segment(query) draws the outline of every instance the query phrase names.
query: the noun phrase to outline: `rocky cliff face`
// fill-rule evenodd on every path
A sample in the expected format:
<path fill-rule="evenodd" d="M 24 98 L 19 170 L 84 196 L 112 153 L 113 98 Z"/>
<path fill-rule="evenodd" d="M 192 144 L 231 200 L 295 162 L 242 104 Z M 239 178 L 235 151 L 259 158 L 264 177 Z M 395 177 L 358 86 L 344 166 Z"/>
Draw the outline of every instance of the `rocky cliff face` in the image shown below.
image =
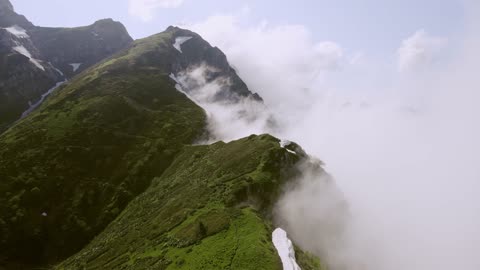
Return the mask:
<path fill-rule="evenodd" d="M 127 47 L 132 41 L 123 25 L 110 19 L 99 21 L 90 26 L 74 28 L 47 28 L 35 26 L 23 16 L 16 13 L 8 0 L 0 0 L 0 133 L 21 117 L 23 113 L 40 100 L 45 93 L 59 82 L 71 77 L 101 60 Z"/>
<path fill-rule="evenodd" d="M 17 25 L 4 28 L 0 28 L 0 132 L 12 123 L 20 118 L 23 112 L 27 110 L 30 106 L 40 99 L 45 92 L 59 81 L 63 80 L 63 75 L 56 70 L 40 53 L 30 38 L 25 29 Z"/>
<path fill-rule="evenodd" d="M 8 27 L 12 25 L 17 25 L 23 28 L 28 29 L 29 29 L 35 26 L 25 18 L 25 16 L 16 13 L 13 6 L 10 2 L 9 0 L 0 0 L 0 27 Z"/>

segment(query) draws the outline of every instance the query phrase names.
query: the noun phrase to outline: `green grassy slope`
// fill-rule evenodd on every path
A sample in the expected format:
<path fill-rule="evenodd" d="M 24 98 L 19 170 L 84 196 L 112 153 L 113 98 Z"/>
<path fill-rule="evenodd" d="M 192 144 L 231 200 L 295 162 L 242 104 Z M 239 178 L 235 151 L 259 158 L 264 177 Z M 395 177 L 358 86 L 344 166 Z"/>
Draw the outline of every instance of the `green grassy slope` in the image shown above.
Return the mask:
<path fill-rule="evenodd" d="M 285 181 L 296 172 L 294 166 L 301 158 L 279 146 L 279 141 L 269 135 L 253 136 L 226 144 L 221 142 L 208 146 L 187 146 L 162 176 L 155 179 L 147 191 L 131 202 L 122 214 L 85 248 L 80 252 L 57 267 L 57 269 L 281 269 L 281 262 L 271 241 L 272 228 L 268 218 L 272 205 L 278 196 Z"/>
<path fill-rule="evenodd" d="M 37 265 L 54 262 L 77 251 L 119 214 L 129 201 L 148 187 L 153 177 L 161 175 L 184 144 L 189 144 L 202 134 L 206 119 L 204 111 L 175 89 L 174 84 L 162 70 L 163 58 L 146 63 L 142 61 L 150 51 L 146 50 L 133 54 L 126 50 L 121 59 L 107 61 L 87 71 L 54 93 L 37 111 L 18 123 L 0 136 L 0 248 L 0 266 L 6 262 Z M 150 39 L 153 45 L 161 41 Z"/>
<path fill-rule="evenodd" d="M 296 174 L 295 165 L 304 154 L 295 155 L 280 147 L 278 140 L 268 135 L 254 136 L 226 144 L 221 142 L 207 146 L 192 146 L 193 141 L 204 133 L 206 116 L 203 110 L 176 89 L 173 81 L 168 76 L 177 63 L 178 53 L 172 46 L 175 32 L 168 31 L 137 41 L 129 48 L 83 72 L 51 95 L 39 109 L 0 135 L 0 194 L 5 194 L 0 199 L 0 269 L 36 269 L 60 263 L 58 269 L 281 269 L 281 263 L 271 241 L 270 209 L 281 192 L 282 185 L 292 174 Z M 317 262 L 308 255 L 302 256 L 301 262 L 315 270 Z"/>

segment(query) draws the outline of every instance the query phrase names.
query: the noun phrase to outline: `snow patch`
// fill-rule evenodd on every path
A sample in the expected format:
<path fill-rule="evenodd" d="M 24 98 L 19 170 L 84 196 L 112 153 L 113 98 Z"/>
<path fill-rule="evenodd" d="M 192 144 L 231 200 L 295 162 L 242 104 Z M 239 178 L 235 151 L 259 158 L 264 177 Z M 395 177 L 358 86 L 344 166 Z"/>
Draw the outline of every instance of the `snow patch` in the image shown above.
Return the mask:
<path fill-rule="evenodd" d="M 23 38 L 21 39 L 28 38 L 29 38 L 29 36 L 26 32 L 26 30 L 21 27 L 17 25 L 14 25 L 3 29 L 7 30 L 7 31 L 18 38 Z"/>
<path fill-rule="evenodd" d="M 73 70 L 73 72 L 76 72 L 82 64 L 83 63 L 71 63 L 68 65 L 72 66 Z"/>
<path fill-rule="evenodd" d="M 14 50 L 19 53 L 29 58 L 30 62 L 31 62 L 40 69 L 44 71 L 45 71 L 45 69 L 37 59 L 32 58 L 32 56 L 30 52 L 23 46 L 19 45 L 21 46 L 17 46 L 13 47 L 13 51 Z"/>
<path fill-rule="evenodd" d="M 286 149 L 289 153 L 297 155 L 295 154 L 298 154 L 294 151 L 287 148 Z"/>
<path fill-rule="evenodd" d="M 65 76 L 63 72 L 54 66 L 50 63 L 50 64 L 56 72 L 60 74 L 60 75 L 64 77 Z"/>
<path fill-rule="evenodd" d="M 22 114 L 21 119 L 25 118 L 27 116 L 42 104 L 43 102 L 53 91 L 66 82 L 66 80 L 64 81 L 58 82 L 55 86 L 50 89 L 45 93 L 43 94 L 42 95 L 39 101 L 33 104 L 32 104 L 29 102 L 30 107 L 24 112 Z"/>
<path fill-rule="evenodd" d="M 296 155 L 297 153 L 294 151 L 287 148 L 286 147 L 291 144 L 291 141 L 285 140 L 281 140 L 280 142 L 280 146 L 288 151 L 288 152 Z"/>
<path fill-rule="evenodd" d="M 183 37 L 178 37 L 175 39 L 175 43 L 173 44 L 174 48 L 178 50 L 181 54 L 182 53 L 181 46 L 184 43 L 192 38 L 193 37 L 181 36 Z"/>
<path fill-rule="evenodd" d="M 294 248 L 292 243 L 290 239 L 288 239 L 287 234 L 283 229 L 277 228 L 272 234 L 272 241 L 281 259 L 283 267 L 283 270 L 302 270 L 299 266 L 296 261 Z"/>

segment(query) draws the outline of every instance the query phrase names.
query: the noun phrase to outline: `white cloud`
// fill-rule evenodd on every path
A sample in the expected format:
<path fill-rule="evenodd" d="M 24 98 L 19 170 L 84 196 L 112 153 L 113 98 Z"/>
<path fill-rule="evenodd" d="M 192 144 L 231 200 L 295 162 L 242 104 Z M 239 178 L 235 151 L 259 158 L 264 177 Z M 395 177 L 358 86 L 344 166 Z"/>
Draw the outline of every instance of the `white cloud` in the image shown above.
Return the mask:
<path fill-rule="evenodd" d="M 419 68 L 423 68 L 427 66 L 433 62 L 438 56 L 442 49 L 445 45 L 447 41 L 444 38 L 429 36 L 425 30 L 422 29 L 415 32 L 414 34 L 403 41 L 401 47 L 397 50 L 398 62 L 398 67 L 399 71 L 406 71 L 415 70 Z"/>
<path fill-rule="evenodd" d="M 240 76 L 245 80 L 253 92 L 259 92 L 269 106 L 280 112 L 288 110 L 281 108 L 291 108 L 306 109 L 311 105 L 310 100 L 303 98 L 305 94 L 311 94 L 312 84 L 319 80 L 331 72 L 341 69 L 345 61 L 342 47 L 337 43 L 330 41 L 315 42 L 311 33 L 305 26 L 289 24 L 272 26 L 265 20 L 252 24 L 245 12 L 236 15 L 220 15 L 208 17 L 205 21 L 187 26 L 200 34 L 207 40 L 225 52 L 230 61 L 238 71 Z M 291 118 L 295 115 L 285 116 L 278 117 L 288 121 L 296 121 Z"/>
<path fill-rule="evenodd" d="M 176 8 L 183 4 L 184 0 L 129 0 L 129 11 L 130 15 L 137 17 L 146 22 L 152 20 L 154 16 L 155 11 L 160 8 Z"/>
<path fill-rule="evenodd" d="M 343 50 L 338 44 L 333 42 L 328 41 L 326 42 L 321 42 L 314 46 L 314 51 L 318 59 L 319 68 L 327 70 L 333 70 L 339 68 L 343 59 Z"/>
<path fill-rule="evenodd" d="M 217 78 L 211 82 L 206 79 L 207 73 L 216 69 L 203 64 L 192 68 L 171 77 L 177 81 L 177 89 L 184 92 L 207 112 L 208 120 L 208 130 L 210 137 L 209 142 L 220 140 L 229 141 L 250 135 L 262 131 L 270 130 L 272 117 L 265 105 L 251 98 L 241 98 L 237 101 L 227 100 L 219 100 L 217 96 L 223 89 L 228 89 L 231 85 L 231 81 L 227 78 L 223 77 Z"/>

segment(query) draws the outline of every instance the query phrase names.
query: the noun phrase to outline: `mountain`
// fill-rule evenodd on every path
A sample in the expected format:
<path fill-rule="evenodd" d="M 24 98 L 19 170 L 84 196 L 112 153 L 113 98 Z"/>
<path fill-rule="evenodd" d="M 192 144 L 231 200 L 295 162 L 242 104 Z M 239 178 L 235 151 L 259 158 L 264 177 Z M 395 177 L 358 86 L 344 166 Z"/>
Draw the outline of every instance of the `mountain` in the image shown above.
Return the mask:
<path fill-rule="evenodd" d="M 101 60 L 125 48 L 131 44 L 132 40 L 123 25 L 110 19 L 97 21 L 91 26 L 72 28 L 48 28 L 35 26 L 23 16 L 16 13 L 8 0 L 0 0 L 0 132 L 19 119 L 44 99 L 45 95 L 60 82 L 71 77 Z"/>
<path fill-rule="evenodd" d="M 172 164 L 161 176 L 154 179 L 151 186 L 142 194 L 132 201 L 117 219 L 112 223 L 84 249 L 58 266 L 56 269 L 144 269 L 281 269 L 281 262 L 271 240 L 272 224 L 269 220 L 272 206 L 280 194 L 284 183 L 300 172 L 296 171 L 295 165 L 306 157 L 299 151 L 295 154 L 280 146 L 280 141 L 269 135 L 253 136 L 229 143 L 219 142 L 211 145 L 187 146 L 175 159 Z"/>
<path fill-rule="evenodd" d="M 203 64 L 210 67 L 207 77 L 207 82 L 212 81 L 220 77 L 229 80 L 228 86 L 220 90 L 216 98 L 220 100 L 225 99 L 236 100 L 240 97 L 250 97 L 255 100 L 262 101 L 261 97 L 257 94 L 250 91 L 247 86 L 237 74 L 235 70 L 230 65 L 225 54 L 218 47 L 213 47 L 206 41 L 197 34 L 191 31 L 172 26 L 166 29 L 165 35 L 171 35 L 172 40 L 174 40 L 174 47 L 177 52 L 175 52 L 176 59 L 172 62 L 171 71 L 174 75 L 193 67 L 199 66 Z"/>
<path fill-rule="evenodd" d="M 4 75 L 5 80 L 27 84 L 37 76 L 58 80 L 70 79 L 50 92 L 39 106 L 7 128 L 0 136 L 0 203 L 0 269 L 206 269 L 282 269 L 281 260 L 272 243 L 271 234 L 273 230 L 272 207 L 287 183 L 291 183 L 303 172 L 296 167 L 308 158 L 300 146 L 293 143 L 286 146 L 270 135 L 252 136 L 229 143 L 219 142 L 209 145 L 197 145 L 205 135 L 208 119 L 204 110 L 177 87 L 176 75 L 202 65 L 210 66 L 206 81 L 222 78 L 227 82 L 215 98 L 219 101 L 237 102 L 244 98 L 261 101 L 261 97 L 251 91 L 229 64 L 226 55 L 195 33 L 175 26 L 150 37 L 131 42 L 123 26 L 110 20 L 102 20 L 88 27 L 74 28 L 44 28 L 24 25 L 4 30 L 7 41 L 18 42 L 33 54 L 28 60 L 11 51 L 4 56 L 22 58 L 15 72 Z M 318 259 L 297 248 L 297 262 L 305 269 L 322 269 Z M 0 0 L 0 9 L 18 19 L 7 0 Z M 19 85 L 10 84 L 8 92 L 1 88 L 2 93 L 20 93 L 29 90 Z M 71 61 L 83 64 L 82 72 L 67 72 Z M 115 47 L 112 43 L 120 40 L 126 44 Z M 54 72 L 56 78 L 48 77 L 50 67 Z M 46 69 L 41 71 L 34 61 Z"/>
<path fill-rule="evenodd" d="M 78 250 L 103 229 L 125 208 L 129 201 L 146 189 L 153 178 L 162 174 L 185 144 L 190 144 L 204 132 L 206 120 L 204 111 L 176 89 L 170 74 L 188 66 L 188 60 L 194 65 L 204 61 L 218 67 L 219 73 L 234 76 L 231 69 L 221 70 L 220 65 L 226 63 L 226 58 L 197 35 L 192 40 L 202 45 L 200 54 L 191 56 L 178 52 L 174 46 L 177 29 L 170 28 L 163 33 L 134 42 L 129 48 L 102 62 L 61 86 L 39 109 L 12 127 L 0 136 L 0 177 L 2 181 L 0 189 L 6 196 L 0 199 L 1 226 L 6 233 L 1 235 L 0 250 L 9 251 L 3 255 L 16 261 L 29 261 L 33 264 L 54 262 Z M 227 96 L 252 95 L 243 84 L 242 92 L 233 92 Z M 219 56 L 213 60 L 209 58 L 212 54 Z"/>
<path fill-rule="evenodd" d="M 28 29 L 29 29 L 35 26 L 25 18 L 25 16 L 16 13 L 13 6 L 10 2 L 9 0 L 0 0 L 0 27 L 8 27 L 13 25 L 17 25 L 23 28 Z"/>
<path fill-rule="evenodd" d="M 129 46 L 133 40 L 132 39 L 123 25 L 110 19 L 102 19 L 89 26 L 73 28 L 57 28 L 37 27 L 31 30 L 32 40 L 42 55 L 65 74 L 69 78 L 82 71 L 103 59 Z"/>

